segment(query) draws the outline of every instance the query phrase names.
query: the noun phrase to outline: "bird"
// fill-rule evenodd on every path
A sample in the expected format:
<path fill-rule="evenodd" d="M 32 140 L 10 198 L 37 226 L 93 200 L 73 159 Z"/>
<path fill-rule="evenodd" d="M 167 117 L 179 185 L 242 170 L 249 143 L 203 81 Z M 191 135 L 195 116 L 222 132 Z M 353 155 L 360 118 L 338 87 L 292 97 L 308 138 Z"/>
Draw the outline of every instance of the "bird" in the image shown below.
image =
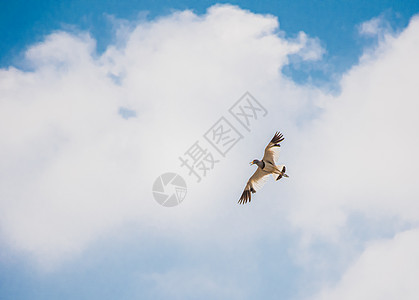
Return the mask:
<path fill-rule="evenodd" d="M 280 144 L 284 139 L 282 133 L 276 132 L 274 136 L 267 146 L 266 146 L 262 160 L 254 159 L 249 165 L 257 165 L 257 169 L 254 173 L 249 179 L 241 196 L 238 202 L 240 204 L 244 204 L 251 201 L 251 193 L 256 193 L 256 191 L 262 188 L 271 174 L 277 181 L 283 177 L 289 177 L 286 173 L 286 165 L 277 165 L 275 164 L 279 157 Z"/>

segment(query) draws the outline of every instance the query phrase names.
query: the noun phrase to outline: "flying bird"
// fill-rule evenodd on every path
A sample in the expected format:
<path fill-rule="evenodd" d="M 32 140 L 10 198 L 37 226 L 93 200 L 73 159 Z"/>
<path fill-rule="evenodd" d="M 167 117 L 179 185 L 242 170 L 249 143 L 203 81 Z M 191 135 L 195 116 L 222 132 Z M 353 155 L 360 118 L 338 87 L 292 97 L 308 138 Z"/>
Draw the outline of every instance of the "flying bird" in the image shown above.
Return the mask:
<path fill-rule="evenodd" d="M 256 164 L 258 168 L 248 181 L 244 190 L 238 202 L 239 204 L 243 204 L 251 201 L 251 194 L 262 188 L 271 174 L 277 181 L 283 177 L 290 177 L 285 173 L 286 169 L 285 165 L 276 165 L 275 163 L 279 157 L 280 144 L 284 139 L 283 135 L 279 132 L 276 132 L 274 136 L 267 146 L 266 146 L 263 158 L 260 160 L 256 159 L 251 162 L 250 161 L 250 165 Z"/>

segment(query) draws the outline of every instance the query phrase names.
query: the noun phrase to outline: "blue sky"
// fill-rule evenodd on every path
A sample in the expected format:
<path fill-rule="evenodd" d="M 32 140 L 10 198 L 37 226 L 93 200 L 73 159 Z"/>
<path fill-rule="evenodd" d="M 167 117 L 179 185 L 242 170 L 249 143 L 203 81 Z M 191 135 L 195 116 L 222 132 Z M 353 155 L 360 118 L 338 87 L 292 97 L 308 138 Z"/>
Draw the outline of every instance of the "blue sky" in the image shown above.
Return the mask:
<path fill-rule="evenodd" d="M 417 136 L 419 25 L 419 1 L 233 1 L 229 2 L 195 1 L 17 1 L 0 3 L 0 271 L 0 299 L 392 299 L 401 294 L 407 299 L 419 298 L 417 284 L 402 279 L 419 277 L 419 256 L 413 250 L 419 246 L 419 191 L 416 181 L 419 145 Z M 247 131 L 230 119 L 244 137 L 199 184 L 179 164 L 178 158 L 196 141 L 204 142 L 203 135 L 221 116 L 229 118 L 228 109 L 248 90 L 270 112 Z M 259 155 L 277 129 L 285 133 L 280 162 L 286 165 L 291 178 L 269 183 L 245 207 L 237 206 L 237 199 L 253 170 L 247 163 Z M 187 180 L 188 193 L 183 203 L 170 209 L 155 203 L 150 190 L 155 179 L 164 172 L 177 172 Z"/>
<path fill-rule="evenodd" d="M 20 55 L 28 45 L 42 40 L 44 36 L 54 30 L 72 27 L 73 29 L 89 31 L 97 41 L 97 50 L 101 53 L 112 40 L 113 36 L 112 26 L 108 16 L 129 20 L 135 20 L 140 12 L 147 12 L 147 18 L 151 19 L 169 14 L 174 10 L 181 10 L 190 9 L 199 14 L 205 13 L 207 8 L 217 3 L 230 3 L 259 14 L 271 14 L 279 18 L 281 28 L 288 36 L 295 36 L 300 30 L 314 37 L 318 37 L 327 51 L 325 59 L 328 63 L 329 71 L 314 70 L 311 75 L 316 79 L 329 79 L 332 73 L 340 73 L 348 69 L 358 60 L 366 41 L 360 40 L 355 27 L 365 21 L 382 14 L 386 15 L 387 19 L 396 30 L 406 26 L 411 16 L 419 11 L 419 1 L 382 1 L 376 0 L 366 1 L 252 1 L 152 1 L 21 1 L 5 2 L 1 3 L 0 22 L 2 43 L 0 47 L 0 66 L 5 67 L 11 64 L 19 64 Z M 286 70 L 292 75 L 303 81 L 308 75 L 304 68 L 299 70 Z"/>

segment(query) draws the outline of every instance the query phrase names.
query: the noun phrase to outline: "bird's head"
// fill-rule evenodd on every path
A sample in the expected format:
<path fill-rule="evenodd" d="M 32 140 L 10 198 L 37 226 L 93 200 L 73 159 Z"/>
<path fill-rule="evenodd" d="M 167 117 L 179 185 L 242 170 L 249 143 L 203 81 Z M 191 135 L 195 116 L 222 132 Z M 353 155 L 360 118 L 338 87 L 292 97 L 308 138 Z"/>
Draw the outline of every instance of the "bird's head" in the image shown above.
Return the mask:
<path fill-rule="evenodd" d="M 250 165 L 256 164 L 260 161 L 258 159 L 254 159 L 251 163 L 250 161 Z"/>

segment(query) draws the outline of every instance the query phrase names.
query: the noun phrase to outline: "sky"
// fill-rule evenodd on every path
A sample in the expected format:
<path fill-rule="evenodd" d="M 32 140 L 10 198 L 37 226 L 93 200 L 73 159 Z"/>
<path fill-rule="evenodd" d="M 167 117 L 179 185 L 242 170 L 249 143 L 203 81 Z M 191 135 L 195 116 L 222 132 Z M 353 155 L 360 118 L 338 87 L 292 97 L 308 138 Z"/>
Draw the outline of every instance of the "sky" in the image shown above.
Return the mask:
<path fill-rule="evenodd" d="M 0 299 L 315 299 L 418 299 L 419 291 L 415 278 L 419 278 L 419 190 L 417 179 L 419 140 L 418 133 L 419 1 L 262 1 L 202 2 L 186 1 L 18 1 L 0 3 L 0 232 Z M 236 203 L 255 168 L 248 162 L 262 157 L 264 148 L 277 130 L 284 134 L 279 163 L 286 165 L 289 178 L 269 182 L 244 206 Z M 158 204 L 161 181 L 168 196 L 185 191 L 165 183 L 166 173 L 178 174 L 188 186 L 178 205 L 170 207 Z M 193 162 L 192 149 L 202 149 L 202 159 L 191 172 L 183 161 Z M 216 128 L 229 128 L 230 134 L 215 139 Z"/>

